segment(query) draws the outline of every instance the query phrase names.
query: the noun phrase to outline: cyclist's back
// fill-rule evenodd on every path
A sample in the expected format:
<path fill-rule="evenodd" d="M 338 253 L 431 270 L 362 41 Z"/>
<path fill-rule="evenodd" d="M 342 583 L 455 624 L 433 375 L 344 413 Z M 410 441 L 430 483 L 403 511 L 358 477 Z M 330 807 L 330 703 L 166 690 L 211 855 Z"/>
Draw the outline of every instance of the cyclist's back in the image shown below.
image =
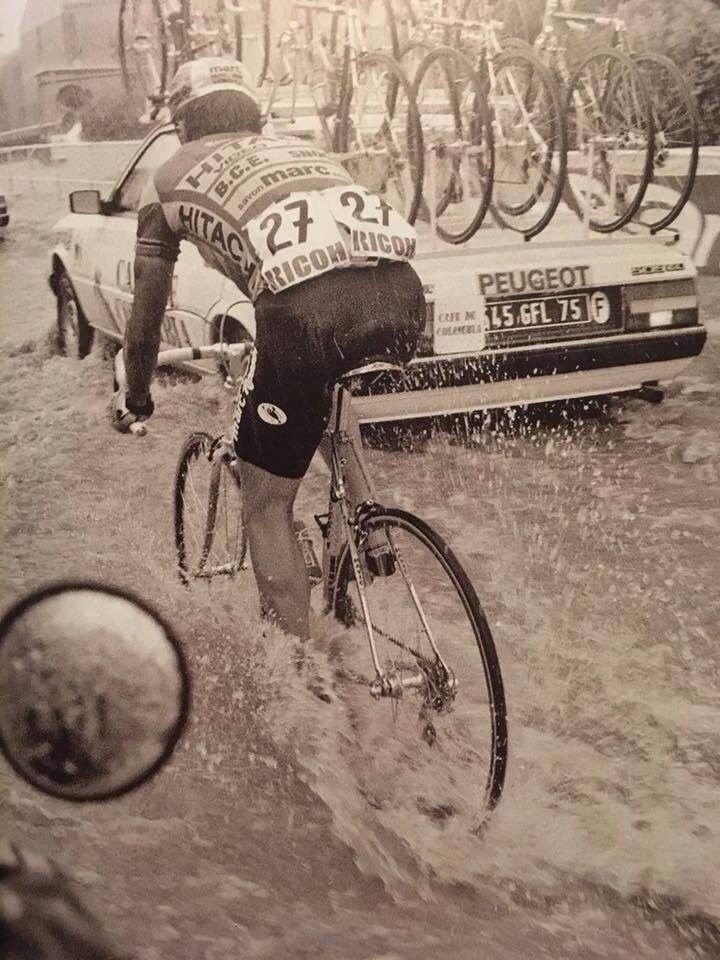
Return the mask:
<path fill-rule="evenodd" d="M 305 204 L 311 204 L 314 198 L 306 195 L 353 183 L 345 170 L 318 148 L 291 138 L 242 133 L 238 134 L 212 134 L 184 144 L 156 173 L 141 202 L 146 216 L 162 216 L 174 237 L 188 239 L 199 248 L 205 259 L 240 286 L 253 300 L 271 284 L 276 290 L 292 285 L 296 276 L 289 253 L 298 256 L 297 250 L 308 246 L 308 237 L 328 246 L 339 240 L 333 223 L 315 223 L 302 203 L 288 211 L 282 202 L 294 194 L 303 195 Z M 273 249 L 289 251 L 281 262 L 290 266 L 269 273 L 269 283 L 263 279 L 248 228 L 260 239 L 259 227 L 269 207 L 276 211 L 264 228 L 267 238 L 265 254 L 271 257 Z M 321 271 L 317 269 L 326 259 L 315 254 L 300 269 L 310 270 L 306 277 L 297 273 L 297 282 Z M 350 260 L 342 243 L 327 262 L 330 268 Z M 155 203 L 155 211 L 146 210 Z"/>
<path fill-rule="evenodd" d="M 127 411 L 144 415 L 152 372 L 164 306 L 162 293 L 169 289 L 180 240 L 192 241 L 206 261 L 236 283 L 255 302 L 256 350 L 237 400 L 234 439 L 242 474 L 245 519 L 260 593 L 283 627 L 303 638 L 308 634 L 309 595 L 304 564 L 292 531 L 292 506 L 298 486 L 319 443 L 330 412 L 331 384 L 343 373 L 368 359 L 408 360 L 426 323 L 422 284 L 408 262 L 415 254 L 415 230 L 381 198 L 353 182 L 343 167 L 318 147 L 296 139 L 263 135 L 259 107 L 243 66 L 233 61 L 209 58 L 182 65 L 173 79 L 169 104 L 183 147 L 158 170 L 144 191 L 138 218 L 135 299 L 126 337 L 128 368 Z"/>
<path fill-rule="evenodd" d="M 187 239 L 199 248 L 205 260 L 232 280 L 255 301 L 265 288 L 276 293 L 328 271 L 344 267 L 376 265 L 379 260 L 409 261 L 415 252 L 415 230 L 383 200 L 352 181 L 345 169 L 319 148 L 293 138 L 247 133 L 211 134 L 184 144 L 156 173 L 141 198 L 142 244 L 155 239 L 173 248 L 178 239 Z"/>

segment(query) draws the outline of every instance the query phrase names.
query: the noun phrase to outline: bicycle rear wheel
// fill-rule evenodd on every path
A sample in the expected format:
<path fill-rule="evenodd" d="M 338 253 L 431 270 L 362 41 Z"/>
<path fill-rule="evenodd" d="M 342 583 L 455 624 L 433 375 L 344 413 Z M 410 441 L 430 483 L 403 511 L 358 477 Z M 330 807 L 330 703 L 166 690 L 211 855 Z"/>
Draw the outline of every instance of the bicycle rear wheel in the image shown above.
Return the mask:
<path fill-rule="evenodd" d="M 381 697 L 373 711 L 382 748 L 378 753 L 378 764 L 390 763 L 386 776 L 391 777 L 396 766 L 408 763 L 414 772 L 408 774 L 431 806 L 459 813 L 462 807 L 475 821 L 480 811 L 494 808 L 502 793 L 507 757 L 507 731 L 505 698 L 499 662 L 490 630 L 474 588 L 462 567 L 444 540 L 422 521 L 405 511 L 378 507 L 358 523 L 358 550 L 364 573 L 366 595 L 382 673 L 391 678 L 423 677 L 421 686 L 405 688 L 401 697 Z M 362 607 L 349 546 L 340 559 L 333 601 L 334 616 L 348 627 L 363 627 Z M 345 650 L 340 676 L 370 685 L 376 678 L 361 669 L 367 662 L 367 650 L 362 643 Z M 368 574 L 368 543 L 375 544 L 385 544 L 384 556 L 373 561 L 386 571 L 384 576 Z M 457 785 L 446 798 L 429 797 L 437 785 L 440 795 L 451 783 Z"/>
<path fill-rule="evenodd" d="M 415 220 L 421 200 L 424 166 L 422 131 L 418 109 L 410 83 L 399 65 L 386 54 L 375 52 L 362 55 L 358 60 L 356 72 L 351 69 L 346 54 L 338 116 L 336 152 L 351 154 L 343 163 L 356 181 L 381 197 L 411 223 Z"/>
<path fill-rule="evenodd" d="M 133 104 L 141 107 L 146 99 L 164 96 L 168 79 L 168 49 L 169 41 L 166 23 L 158 0 L 122 0 L 119 11 L 118 30 L 118 49 L 123 81 L 128 96 Z"/>
<path fill-rule="evenodd" d="M 179 577 L 187 585 L 192 579 L 211 579 L 218 575 L 234 576 L 243 566 L 247 547 L 246 533 L 243 522 L 240 480 L 230 463 L 223 457 L 216 454 L 218 442 L 205 432 L 191 434 L 183 447 L 176 471 L 174 487 L 174 515 L 175 537 Z"/>
<path fill-rule="evenodd" d="M 583 61 L 570 83 L 567 94 L 568 142 L 573 155 L 573 173 L 578 174 L 572 185 L 581 205 L 589 207 L 589 225 L 596 232 L 609 233 L 619 229 L 632 219 L 640 207 L 653 170 L 655 130 L 652 107 L 640 71 L 627 56 L 610 49 L 596 51 Z"/>
<path fill-rule="evenodd" d="M 495 171 L 493 197 L 493 212 L 501 224 L 522 234 L 527 240 L 540 233 L 550 222 L 561 199 L 565 181 L 567 154 L 566 130 L 561 98 L 550 72 L 535 54 L 516 45 L 499 55 L 491 65 L 492 75 L 489 97 L 494 116 L 495 144 Z"/>
<path fill-rule="evenodd" d="M 429 219 L 429 212 L 434 203 L 436 232 L 446 242 L 460 244 L 470 239 L 478 229 L 488 209 L 493 183 L 494 152 L 492 127 L 486 110 L 483 89 L 471 62 L 467 57 L 448 47 L 439 47 L 427 55 L 417 68 L 412 89 L 420 111 L 424 148 L 432 151 L 426 163 L 421 219 Z"/>
<path fill-rule="evenodd" d="M 655 126 L 653 182 L 657 181 L 677 194 L 674 202 L 668 200 L 660 205 L 642 203 L 639 220 L 654 232 L 665 228 L 675 220 L 690 197 L 694 185 L 698 162 L 700 118 L 693 94 L 681 71 L 669 57 L 660 54 L 646 53 L 635 56 L 633 60 L 640 70 L 651 101 Z"/>

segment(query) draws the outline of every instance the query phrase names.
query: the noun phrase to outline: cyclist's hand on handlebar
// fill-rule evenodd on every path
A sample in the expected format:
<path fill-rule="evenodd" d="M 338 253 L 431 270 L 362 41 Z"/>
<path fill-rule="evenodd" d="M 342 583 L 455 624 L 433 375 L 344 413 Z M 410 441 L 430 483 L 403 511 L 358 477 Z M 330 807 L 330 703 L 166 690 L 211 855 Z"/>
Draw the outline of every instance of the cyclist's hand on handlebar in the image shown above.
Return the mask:
<path fill-rule="evenodd" d="M 134 432 L 139 434 L 146 432 L 143 424 L 154 412 L 154 403 L 149 395 L 144 405 L 135 405 L 129 399 L 124 390 L 118 389 L 113 395 L 110 407 L 110 418 L 112 426 L 120 433 Z"/>

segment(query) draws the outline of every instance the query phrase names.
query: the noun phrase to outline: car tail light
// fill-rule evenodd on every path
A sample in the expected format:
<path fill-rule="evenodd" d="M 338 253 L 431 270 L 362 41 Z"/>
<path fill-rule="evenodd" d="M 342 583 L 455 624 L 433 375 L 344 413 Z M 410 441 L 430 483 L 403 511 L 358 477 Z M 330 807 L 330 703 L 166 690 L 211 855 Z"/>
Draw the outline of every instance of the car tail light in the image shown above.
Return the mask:
<path fill-rule="evenodd" d="M 628 285 L 624 288 L 625 308 L 625 331 L 648 330 L 662 328 L 692 326 L 698 324 L 698 307 L 695 283 L 692 279 Z"/>

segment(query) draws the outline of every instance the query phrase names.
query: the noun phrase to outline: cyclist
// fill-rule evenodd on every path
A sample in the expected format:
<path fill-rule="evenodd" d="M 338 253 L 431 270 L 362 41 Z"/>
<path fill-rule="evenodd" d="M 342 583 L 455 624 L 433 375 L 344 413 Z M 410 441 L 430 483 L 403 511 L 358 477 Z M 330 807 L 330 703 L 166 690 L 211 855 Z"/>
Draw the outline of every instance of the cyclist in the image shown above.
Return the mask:
<path fill-rule="evenodd" d="M 233 281 L 255 304 L 257 347 L 237 396 L 234 437 L 242 484 L 244 518 L 263 612 L 288 632 L 305 641 L 309 635 L 309 583 L 302 553 L 293 528 L 293 505 L 301 481 L 318 446 L 330 413 L 331 387 L 340 374 L 370 359 L 409 360 L 425 322 L 425 305 L 421 282 L 408 262 L 415 250 L 415 230 L 382 199 L 357 185 L 339 163 L 315 145 L 295 138 L 264 134 L 259 104 L 246 68 L 235 60 L 207 57 L 181 65 L 169 90 L 169 109 L 181 142 L 179 150 L 150 178 L 140 202 L 135 263 L 135 298 L 125 337 L 127 393 L 113 398 L 114 426 L 121 431 L 153 413 L 150 384 L 157 357 L 163 319 L 181 239 L 193 243 L 207 262 Z"/>

